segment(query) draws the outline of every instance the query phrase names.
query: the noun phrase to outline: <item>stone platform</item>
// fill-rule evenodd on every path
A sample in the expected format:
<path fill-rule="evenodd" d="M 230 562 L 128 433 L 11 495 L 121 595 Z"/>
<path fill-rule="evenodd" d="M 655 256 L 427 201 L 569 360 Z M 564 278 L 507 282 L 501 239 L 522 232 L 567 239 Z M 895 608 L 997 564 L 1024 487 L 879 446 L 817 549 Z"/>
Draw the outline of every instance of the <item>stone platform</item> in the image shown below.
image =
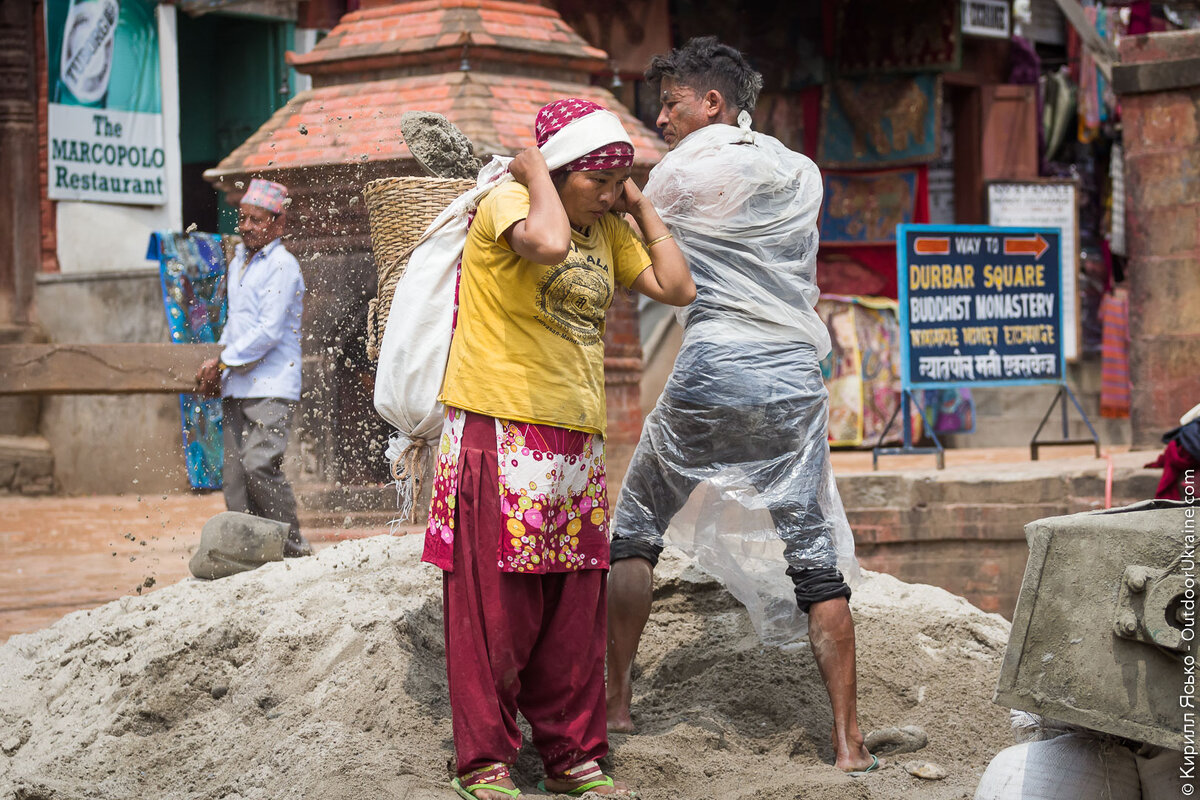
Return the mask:
<path fill-rule="evenodd" d="M 966 597 L 976 606 L 1011 618 L 1026 563 L 1025 524 L 1037 519 L 1104 507 L 1108 459 L 1095 459 L 1087 447 L 1044 448 L 1041 461 L 1030 461 L 1028 447 L 947 450 L 945 470 L 937 470 L 932 456 L 894 456 L 880 459 L 880 472 L 872 471 L 870 451 L 835 451 L 831 459 L 863 566 L 912 582 L 929 583 Z M 303 525 L 352 529 L 385 526 L 395 516 L 396 496 L 393 487 L 310 487 L 301 492 Z M 1160 472 L 1141 468 L 1158 456 L 1156 451 L 1114 453 L 1112 505 L 1123 505 L 1153 497 Z M 417 532 L 423 526 L 407 525 L 402 530 Z"/>
<path fill-rule="evenodd" d="M 1011 619 L 1028 556 L 1023 525 L 1036 519 L 1104 508 L 1109 459 L 1096 459 L 1085 447 L 1044 449 L 1041 461 L 1030 461 L 1027 447 L 947 452 L 945 470 L 934 469 L 933 457 L 917 456 L 881 459 L 881 472 L 871 472 L 869 453 L 863 467 L 835 455 L 835 470 L 862 566 L 912 582 L 930 583 L 961 595 L 984 610 L 997 612 Z M 1135 451 L 1112 454 L 1112 506 L 1119 506 L 1154 497 L 1161 471 L 1141 467 L 1157 457 L 1157 451 Z"/>

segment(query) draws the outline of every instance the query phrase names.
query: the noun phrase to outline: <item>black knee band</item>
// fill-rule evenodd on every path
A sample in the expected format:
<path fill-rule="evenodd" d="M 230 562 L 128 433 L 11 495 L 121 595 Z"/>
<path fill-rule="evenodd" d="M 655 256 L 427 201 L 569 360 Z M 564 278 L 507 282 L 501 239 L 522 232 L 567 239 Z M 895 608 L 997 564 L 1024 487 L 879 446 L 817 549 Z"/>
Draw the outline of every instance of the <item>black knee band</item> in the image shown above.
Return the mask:
<path fill-rule="evenodd" d="M 835 568 L 800 569 L 790 566 L 786 573 L 793 579 L 798 606 L 803 613 L 808 614 L 813 604 L 841 597 L 851 598 L 851 588 L 845 583 L 844 576 Z"/>
<path fill-rule="evenodd" d="M 636 557 L 645 559 L 651 563 L 652 567 L 656 567 L 663 547 L 638 540 L 615 537 L 610 542 L 610 563 L 627 558 Z"/>

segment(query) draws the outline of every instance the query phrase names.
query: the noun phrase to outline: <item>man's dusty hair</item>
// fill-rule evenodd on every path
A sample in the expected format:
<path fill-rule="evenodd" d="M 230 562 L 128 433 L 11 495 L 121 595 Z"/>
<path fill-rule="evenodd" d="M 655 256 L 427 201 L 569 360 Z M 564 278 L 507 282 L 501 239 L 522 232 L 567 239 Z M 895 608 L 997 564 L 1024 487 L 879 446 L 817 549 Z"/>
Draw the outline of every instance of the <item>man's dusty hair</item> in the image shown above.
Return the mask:
<path fill-rule="evenodd" d="M 752 111 L 763 85 L 762 75 L 754 70 L 738 50 L 722 43 L 714 36 L 694 37 L 681 47 L 673 49 L 668 55 L 655 55 L 644 75 L 658 93 L 663 77 L 668 77 L 702 95 L 710 90 L 717 90 L 736 111 Z"/>

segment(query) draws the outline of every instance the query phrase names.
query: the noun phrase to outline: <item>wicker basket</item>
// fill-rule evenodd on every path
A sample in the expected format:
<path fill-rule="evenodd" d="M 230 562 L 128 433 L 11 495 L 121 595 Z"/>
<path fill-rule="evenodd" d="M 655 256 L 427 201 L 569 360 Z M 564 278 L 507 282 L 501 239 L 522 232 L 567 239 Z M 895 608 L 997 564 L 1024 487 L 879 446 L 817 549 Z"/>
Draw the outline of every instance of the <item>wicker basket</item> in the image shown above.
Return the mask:
<path fill-rule="evenodd" d="M 367 352 L 370 359 L 377 360 L 396 285 L 418 240 L 431 223 L 457 197 L 475 186 L 475 181 L 427 177 L 394 177 L 374 180 L 365 185 L 364 194 L 367 208 L 371 243 L 378 276 L 377 297 L 370 301 L 367 312 Z"/>

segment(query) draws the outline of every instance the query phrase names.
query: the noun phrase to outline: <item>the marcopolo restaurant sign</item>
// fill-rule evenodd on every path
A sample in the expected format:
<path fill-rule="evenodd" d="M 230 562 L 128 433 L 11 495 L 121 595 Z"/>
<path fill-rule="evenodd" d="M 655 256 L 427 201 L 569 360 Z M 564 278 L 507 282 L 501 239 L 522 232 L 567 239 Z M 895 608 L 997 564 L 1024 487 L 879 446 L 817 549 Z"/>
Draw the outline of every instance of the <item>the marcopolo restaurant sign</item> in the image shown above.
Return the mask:
<path fill-rule="evenodd" d="M 165 160 L 155 0 L 45 0 L 49 99 L 48 119 L 49 137 L 49 198 L 59 200 L 77 200 L 161 206 L 165 201 Z"/>

